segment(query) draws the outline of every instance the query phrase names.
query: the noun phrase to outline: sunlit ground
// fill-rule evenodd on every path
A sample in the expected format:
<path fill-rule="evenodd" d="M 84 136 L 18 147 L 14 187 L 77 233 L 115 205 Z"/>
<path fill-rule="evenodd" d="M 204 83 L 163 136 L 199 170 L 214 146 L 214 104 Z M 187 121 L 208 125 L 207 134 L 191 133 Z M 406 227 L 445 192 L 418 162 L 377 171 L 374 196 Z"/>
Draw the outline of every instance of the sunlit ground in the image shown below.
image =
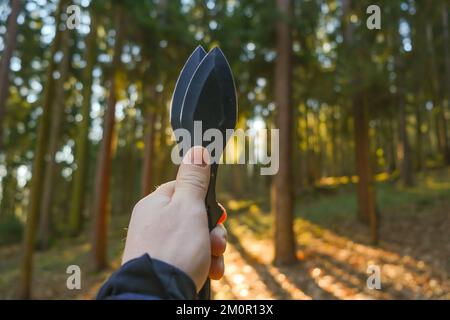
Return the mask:
<path fill-rule="evenodd" d="M 259 238 L 245 226 L 239 226 L 234 221 L 229 224 L 232 231 L 231 242 L 226 258 L 227 273 L 222 281 L 213 283 L 216 299 L 248 299 L 271 298 L 280 299 L 386 299 L 399 298 L 403 299 L 450 298 L 450 284 L 447 270 L 436 269 L 423 260 L 407 254 L 403 255 L 384 248 L 384 241 L 379 249 L 355 242 L 347 238 L 299 218 L 295 226 L 299 247 L 297 254 L 299 262 L 292 266 L 279 268 L 272 265 L 273 247 L 269 241 Z M 367 266 L 375 264 L 381 267 L 382 285 L 381 290 L 371 290 L 366 287 L 367 273 Z"/>
<path fill-rule="evenodd" d="M 272 217 L 267 211 L 267 201 L 231 200 L 227 203 L 229 214 L 227 225 L 229 236 L 229 245 L 225 256 L 226 272 L 223 279 L 212 283 L 215 299 L 430 299 L 450 299 L 450 213 L 450 186 L 449 171 L 432 171 L 417 179 L 417 186 L 410 188 L 400 188 L 389 182 L 383 182 L 376 190 L 381 213 L 380 245 L 376 247 L 369 245 L 368 228 L 356 221 L 353 186 L 335 188 L 333 183 L 324 195 L 319 191 L 303 195 L 297 199 L 295 226 L 298 248 L 297 253 L 298 263 L 290 266 L 279 267 L 272 264 L 273 253 L 272 236 Z M 128 216 L 113 216 L 110 235 L 110 245 L 111 269 L 96 274 L 89 269 L 90 246 L 86 235 L 74 240 L 62 240 L 48 252 L 38 253 L 35 260 L 37 265 L 34 281 L 34 298 L 88 299 L 94 297 L 101 284 L 113 270 L 119 266 Z M 18 277 L 19 245 L 0 247 L 0 298 L 14 298 Z M 81 267 L 83 274 L 82 291 L 71 291 L 66 289 L 66 266 L 76 264 Z M 379 265 L 381 272 L 381 290 L 371 290 L 366 287 L 368 265 Z"/>
<path fill-rule="evenodd" d="M 450 185 L 447 172 L 433 172 L 424 177 L 418 178 L 416 187 L 396 191 L 391 184 L 379 188 L 378 201 L 383 203 L 381 216 L 380 245 L 376 247 L 370 246 L 367 228 L 351 217 L 355 212 L 336 214 L 339 210 L 347 210 L 354 205 L 347 193 L 314 197 L 314 201 L 306 200 L 304 204 L 299 203 L 295 223 L 298 247 L 298 263 L 288 267 L 276 267 L 271 264 L 274 249 L 269 237 L 272 233 L 272 216 L 250 201 L 229 201 L 228 208 L 237 210 L 238 214 L 229 220 L 230 244 L 226 257 L 226 274 L 223 280 L 212 284 L 217 299 L 257 299 L 261 298 L 304 299 L 450 299 L 450 234 Z M 366 284 L 368 276 L 367 269 L 368 265 L 379 265 L 381 272 L 381 290 L 370 290 Z M 301 210 L 319 211 L 315 218 L 320 223 L 313 223 L 301 216 L 314 217 Z M 332 215 L 341 217 L 338 223 Z"/>

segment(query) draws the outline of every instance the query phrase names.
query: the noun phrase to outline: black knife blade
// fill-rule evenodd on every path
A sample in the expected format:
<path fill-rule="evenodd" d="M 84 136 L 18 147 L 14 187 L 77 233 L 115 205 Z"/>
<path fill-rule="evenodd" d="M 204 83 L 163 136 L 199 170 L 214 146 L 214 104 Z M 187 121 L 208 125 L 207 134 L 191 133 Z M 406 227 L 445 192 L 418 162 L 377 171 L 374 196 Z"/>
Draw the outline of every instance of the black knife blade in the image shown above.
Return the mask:
<path fill-rule="evenodd" d="M 200 45 L 194 51 L 189 58 L 179 76 L 173 95 L 170 114 L 172 127 L 174 131 L 181 128 L 187 129 L 191 135 L 191 146 L 198 145 L 208 148 L 209 142 L 203 141 L 202 137 L 205 131 L 212 128 L 220 130 L 222 140 L 222 150 L 213 149 L 221 154 L 211 154 L 211 159 L 217 160 L 211 164 L 210 180 L 205 201 L 207 211 L 209 231 L 214 228 L 224 212 L 222 208 L 216 201 L 215 187 L 219 159 L 225 148 L 228 138 L 226 130 L 235 128 L 237 117 L 237 103 L 235 87 L 231 69 L 222 51 L 216 47 L 207 54 Z M 199 299 L 210 299 L 210 283 L 209 278 L 199 293 Z M 196 120 L 202 123 L 202 132 L 194 133 Z M 201 134 L 199 143 L 195 138 L 195 134 Z M 176 138 L 179 143 L 179 137 Z"/>
<path fill-rule="evenodd" d="M 193 76 L 188 86 L 184 99 L 181 112 L 181 127 L 186 129 L 191 133 L 192 145 L 199 144 L 194 139 L 194 121 L 201 121 L 202 127 L 202 136 L 205 131 L 212 128 L 220 130 L 223 139 L 222 144 L 224 150 L 227 140 L 226 130 L 235 128 L 237 116 L 237 104 L 235 87 L 231 69 L 226 58 L 220 48 L 216 47 L 209 52 L 203 59 L 195 71 Z M 218 162 L 220 158 L 220 154 L 214 154 L 210 156 L 218 161 L 211 163 L 211 177 L 205 202 L 208 214 L 208 222 L 210 230 L 214 228 L 223 213 L 221 208 L 216 201 L 215 190 Z M 210 142 L 202 140 L 201 143 L 206 148 Z"/>
<path fill-rule="evenodd" d="M 181 72 L 176 83 L 175 88 L 172 99 L 170 111 L 170 119 L 171 125 L 174 131 L 177 129 L 181 128 L 181 111 L 183 102 L 189 83 L 191 80 L 195 71 L 202 60 L 206 56 L 206 52 L 200 44 L 192 53 L 185 64 Z"/>

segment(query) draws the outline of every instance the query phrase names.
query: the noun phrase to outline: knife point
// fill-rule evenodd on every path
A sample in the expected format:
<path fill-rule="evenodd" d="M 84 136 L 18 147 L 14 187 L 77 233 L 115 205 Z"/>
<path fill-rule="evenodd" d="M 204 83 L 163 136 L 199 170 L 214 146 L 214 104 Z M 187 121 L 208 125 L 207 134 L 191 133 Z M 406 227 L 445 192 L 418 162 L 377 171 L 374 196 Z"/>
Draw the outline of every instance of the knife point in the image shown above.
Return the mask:
<path fill-rule="evenodd" d="M 222 64 L 224 60 L 225 62 L 226 60 L 226 58 L 223 52 L 220 48 L 216 46 L 211 50 L 207 53 L 208 59 L 205 59 L 205 64 L 207 60 L 209 62 L 207 63 L 212 63 L 212 65 Z"/>
<path fill-rule="evenodd" d="M 215 54 L 219 53 L 222 54 L 223 54 L 222 49 L 221 51 L 220 47 L 216 46 L 212 48 L 210 52 L 210 53 Z"/>
<path fill-rule="evenodd" d="M 198 45 L 193 52 L 194 53 L 198 54 L 202 56 L 206 55 L 206 52 L 204 48 L 200 45 Z"/>

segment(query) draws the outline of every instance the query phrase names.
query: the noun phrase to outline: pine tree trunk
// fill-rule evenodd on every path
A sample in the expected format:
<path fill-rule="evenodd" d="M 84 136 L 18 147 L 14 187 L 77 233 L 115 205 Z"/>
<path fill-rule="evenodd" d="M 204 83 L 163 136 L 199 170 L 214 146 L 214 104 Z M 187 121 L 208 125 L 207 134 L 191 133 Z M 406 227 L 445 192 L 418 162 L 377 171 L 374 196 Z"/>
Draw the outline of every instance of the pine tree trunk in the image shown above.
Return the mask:
<path fill-rule="evenodd" d="M 44 177 L 42 201 L 39 224 L 37 245 L 39 249 L 44 250 L 48 248 L 51 224 L 51 215 L 52 207 L 51 205 L 56 165 L 55 160 L 55 156 L 59 146 L 60 130 L 65 108 L 64 85 L 67 79 L 70 60 L 70 48 L 69 44 L 70 36 L 70 32 L 67 28 L 62 34 L 61 42 L 63 57 L 60 64 L 60 77 L 58 81 L 58 85 L 55 97 L 54 110 L 52 116 L 51 125 L 48 144 L 49 148 L 46 158 L 45 173 Z"/>
<path fill-rule="evenodd" d="M 14 167 L 10 165 L 11 161 L 7 155 L 5 162 L 6 164 L 6 170 L 9 174 L 6 175 L 2 180 L 2 197 L 0 203 L 0 224 L 5 221 L 13 217 L 15 213 L 14 212 L 16 201 L 15 197 L 17 193 L 17 179 L 15 175 L 10 173 L 14 171 Z"/>
<path fill-rule="evenodd" d="M 372 243 L 376 244 L 378 241 L 378 217 L 376 209 L 376 204 L 374 182 L 370 158 L 370 148 L 369 125 L 367 94 L 359 88 L 362 81 L 360 71 L 358 67 L 363 60 L 360 54 L 359 48 L 355 47 L 353 36 L 353 28 L 349 21 L 351 12 L 352 4 L 352 0 L 343 0 L 343 7 L 344 19 L 343 23 L 344 41 L 348 52 L 357 56 L 352 60 L 347 61 L 352 64 L 351 73 L 351 81 L 356 92 L 354 93 L 351 101 L 352 105 L 355 142 L 355 154 L 356 172 L 359 179 L 357 187 L 358 218 L 362 221 L 370 225 L 370 235 Z"/>
<path fill-rule="evenodd" d="M 147 114 L 145 140 L 145 145 L 143 165 L 142 172 L 143 172 L 141 184 L 141 189 L 142 197 L 144 197 L 152 192 L 152 190 L 154 187 L 153 167 L 154 153 L 154 131 L 156 115 L 154 110 L 148 107 Z"/>
<path fill-rule="evenodd" d="M 391 118 L 387 120 L 388 140 L 388 170 L 389 174 L 393 174 L 397 169 L 396 155 L 395 148 L 395 141 L 396 141 L 395 137 L 394 126 L 394 122 Z"/>
<path fill-rule="evenodd" d="M 405 186 L 413 186 L 412 162 L 409 142 L 406 125 L 406 113 L 405 106 L 404 97 L 400 97 L 399 100 L 399 135 L 400 139 L 399 148 L 399 159 L 401 164 L 400 171 L 400 175 L 402 182 Z"/>
<path fill-rule="evenodd" d="M 122 162 L 123 166 L 122 172 L 123 176 L 123 183 L 122 187 L 123 189 L 121 193 L 122 199 L 120 214 L 131 214 L 131 210 L 135 199 L 136 191 L 135 193 L 136 169 L 136 151 L 134 147 L 136 143 L 135 139 L 136 125 L 136 118 L 134 114 L 128 113 L 125 119 L 126 133 L 125 131 L 126 139 L 126 143 L 124 147 L 123 155 L 124 161 Z"/>
<path fill-rule="evenodd" d="M 55 67 L 54 56 L 59 46 L 61 35 L 60 29 L 61 17 L 61 13 L 65 5 L 66 0 L 61 0 L 58 5 L 55 15 L 56 25 L 56 33 L 51 48 L 49 65 L 47 69 L 45 89 L 43 100 L 41 118 L 39 122 L 36 147 L 34 156 L 33 171 L 31 183 L 29 209 L 25 229 L 23 255 L 21 265 L 21 273 L 19 293 L 20 298 L 28 300 L 31 296 L 31 290 L 33 259 L 35 244 L 35 239 L 41 201 L 44 171 L 44 158 L 46 153 L 51 117 L 54 95 L 55 80 L 53 74 Z"/>
<path fill-rule="evenodd" d="M 446 164 L 450 166 L 450 155 L 449 134 L 447 125 L 449 120 L 448 116 L 446 116 L 447 112 L 450 112 L 450 37 L 450 33 L 449 29 L 450 29 L 448 18 L 449 12 L 446 1 L 443 2 L 442 19 L 444 52 L 445 67 L 447 87 L 446 94 L 447 92 L 447 102 L 446 109 L 444 106 L 444 113 L 445 135 L 447 143 L 447 147 L 445 155 Z"/>
<path fill-rule="evenodd" d="M 421 171 L 423 167 L 423 145 L 422 124 L 422 112 L 421 108 L 423 100 L 423 99 L 419 98 L 418 100 L 419 100 L 416 104 L 416 171 Z M 423 94 L 419 93 L 419 97 Z"/>
<path fill-rule="evenodd" d="M 166 160 L 168 154 L 166 148 L 165 148 L 167 136 L 166 135 L 166 129 L 168 125 L 168 117 L 167 108 L 163 107 L 161 110 L 159 120 L 160 124 L 158 140 L 159 138 L 159 144 L 158 148 L 160 148 L 158 163 L 158 176 L 157 183 L 160 184 L 164 183 L 166 175 L 168 164 Z M 165 100 L 163 95 L 161 95 L 161 100 L 160 104 L 165 107 Z"/>
<path fill-rule="evenodd" d="M 433 30 L 431 22 L 427 19 L 426 30 L 426 35 L 427 45 L 429 57 L 431 84 L 432 92 L 431 92 L 433 104 L 433 109 L 435 117 L 435 121 L 436 139 L 438 147 L 438 151 L 442 153 L 442 157 L 446 163 L 450 163 L 450 157 L 449 140 L 447 134 L 447 125 L 444 112 L 442 106 L 438 105 L 439 83 L 435 52 L 434 47 L 434 39 Z"/>
<path fill-rule="evenodd" d="M 357 189 L 358 215 L 360 220 L 369 224 L 371 228 L 371 239 L 374 244 L 378 242 L 378 226 L 375 195 L 374 182 L 372 170 L 370 163 L 370 151 L 369 124 L 367 105 L 366 101 L 358 96 L 353 101 L 354 126 L 355 136 L 356 167 L 356 171 L 359 178 Z"/>
<path fill-rule="evenodd" d="M 314 170 L 315 165 L 314 156 L 315 158 L 314 151 L 314 145 L 312 142 L 312 138 L 311 138 L 313 135 L 310 128 L 309 122 L 309 118 L 310 112 L 308 112 L 308 107 L 306 107 L 305 110 L 305 114 L 306 136 L 306 156 L 307 166 L 306 164 L 307 176 L 306 181 L 307 187 L 313 188 L 315 184 L 315 168 Z"/>
<path fill-rule="evenodd" d="M 77 235 L 81 231 L 82 225 L 82 214 L 84 206 L 84 200 L 86 184 L 86 178 L 88 167 L 88 137 L 90 125 L 90 116 L 93 76 L 92 74 L 96 59 L 96 48 L 97 30 L 96 17 L 92 12 L 91 21 L 90 32 L 86 40 L 86 67 L 83 76 L 84 81 L 82 94 L 83 98 L 81 109 L 82 119 L 78 126 L 75 148 L 75 162 L 77 167 L 74 173 L 69 218 L 70 231 L 71 235 Z"/>
<path fill-rule="evenodd" d="M 277 109 L 277 126 L 279 129 L 279 170 L 274 179 L 272 210 L 274 212 L 275 224 L 275 263 L 280 264 L 289 264 L 296 261 L 296 243 L 293 228 L 293 193 L 292 148 L 292 129 L 293 125 L 292 120 L 291 93 L 291 56 L 292 40 L 290 27 L 284 18 L 291 16 L 291 0 L 277 0 L 277 5 L 278 11 L 284 16 L 278 20 L 276 26 L 276 45 L 277 57 L 275 67 L 275 101 Z"/>
<path fill-rule="evenodd" d="M 336 177 L 338 174 L 338 165 L 339 161 L 338 157 L 339 153 L 338 154 L 337 137 L 338 133 L 337 129 L 338 125 L 338 121 L 335 116 L 335 112 L 337 112 L 337 109 L 334 105 L 329 115 L 331 118 L 331 156 L 330 154 L 331 162 L 330 175 Z"/>
<path fill-rule="evenodd" d="M 7 32 L 5 38 L 5 44 L 4 49 L 1 55 L 0 62 L 0 152 L 3 148 L 3 120 L 5 113 L 9 90 L 9 79 L 10 63 L 12 55 L 17 43 L 17 35 L 18 27 L 17 18 L 19 14 L 23 4 L 23 0 L 17 0 L 15 1 L 11 1 L 11 12 L 8 18 L 7 27 Z"/>
<path fill-rule="evenodd" d="M 400 176 L 402 183 L 406 186 L 413 186 L 412 160 L 407 128 L 406 116 L 405 93 L 404 72 L 403 63 L 400 57 L 396 56 L 397 80 L 397 95 L 398 109 L 399 137 L 398 154 L 400 165 Z M 401 45 L 400 40 L 397 45 Z"/>
<path fill-rule="evenodd" d="M 116 35 L 114 49 L 114 53 L 110 78 L 109 93 L 103 129 L 103 136 L 99 151 L 96 176 L 95 193 L 93 212 L 94 221 L 93 238 L 93 263 L 95 270 L 103 270 L 107 265 L 107 242 L 108 209 L 108 198 L 110 186 L 110 182 L 112 155 L 112 146 L 115 121 L 116 100 L 117 102 L 116 91 L 116 74 L 120 66 L 120 61 L 122 49 L 122 44 L 124 21 L 122 8 L 116 7 L 115 14 Z"/>
<path fill-rule="evenodd" d="M 418 173 L 424 169 L 424 134 L 422 131 L 422 127 L 426 120 L 424 116 L 425 94 L 425 82 L 427 80 L 422 77 L 415 77 L 413 81 L 415 94 L 415 116 L 416 120 L 415 133 L 415 155 L 414 168 Z M 425 28 L 425 12 L 419 7 L 417 7 L 418 13 L 415 18 L 413 25 L 414 27 L 413 37 L 412 41 L 416 44 L 416 48 L 422 47 L 426 47 L 426 38 L 423 32 Z M 418 74 L 425 74 L 427 71 L 426 60 L 427 52 L 424 50 L 415 50 L 414 55 L 414 61 L 413 65 Z"/>

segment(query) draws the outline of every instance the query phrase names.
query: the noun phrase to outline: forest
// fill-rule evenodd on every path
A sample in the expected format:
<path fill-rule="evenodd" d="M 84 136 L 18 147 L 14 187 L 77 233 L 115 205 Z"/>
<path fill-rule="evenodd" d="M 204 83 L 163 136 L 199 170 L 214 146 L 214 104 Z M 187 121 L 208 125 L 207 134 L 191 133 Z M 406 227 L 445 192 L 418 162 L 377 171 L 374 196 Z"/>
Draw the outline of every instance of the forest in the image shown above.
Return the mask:
<path fill-rule="evenodd" d="M 211 285 L 214 299 L 450 299 L 450 1 L 444 0 L 66 0 L 0 0 L 0 299 L 93 299 L 104 280 L 119 267 L 129 220 L 135 203 L 161 184 L 174 179 L 178 168 L 170 159 L 174 142 L 169 113 L 172 96 L 181 68 L 198 44 L 209 50 L 219 45 L 232 69 L 239 109 L 236 127 L 250 132 L 257 143 L 245 145 L 235 152 L 259 153 L 262 142 L 257 132 L 261 129 L 279 129 L 279 171 L 274 175 L 260 175 L 261 164 L 221 164 L 217 179 L 217 198 L 227 209 L 228 246 L 225 255 L 225 276 Z M 82 271 L 81 288 L 72 290 L 66 286 L 68 266 L 77 265 Z M 368 280 L 375 270 L 381 274 L 381 288 L 371 288 Z M 378 27 L 370 27 L 374 17 L 380 20 Z"/>

